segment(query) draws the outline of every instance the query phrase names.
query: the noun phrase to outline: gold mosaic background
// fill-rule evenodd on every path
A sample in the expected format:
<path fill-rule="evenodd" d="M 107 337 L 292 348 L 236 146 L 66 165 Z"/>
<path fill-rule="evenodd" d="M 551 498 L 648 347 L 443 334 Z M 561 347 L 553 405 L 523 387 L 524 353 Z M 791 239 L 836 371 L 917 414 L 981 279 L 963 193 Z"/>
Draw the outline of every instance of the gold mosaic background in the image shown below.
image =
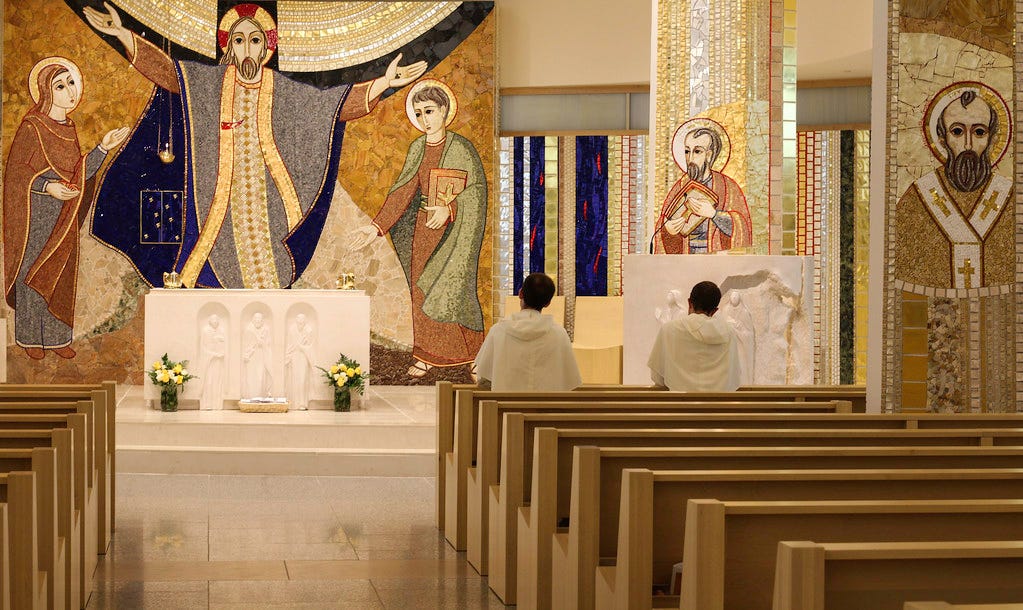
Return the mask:
<path fill-rule="evenodd" d="M 371 324 L 374 343 L 399 350 L 409 350 L 411 339 L 408 286 L 392 247 L 384 238 L 359 253 L 347 248 L 350 230 L 368 223 L 401 167 L 409 144 L 418 134 L 405 116 L 403 91 L 381 102 L 372 115 L 348 124 L 342 152 L 340 178 L 321 240 L 311 263 L 296 288 L 332 288 L 340 271 L 356 272 L 358 285 L 373 297 Z M 110 128 L 134 125 L 152 92 L 152 85 L 59 0 L 4 0 L 2 165 L 19 122 L 30 105 L 26 76 L 37 60 L 60 54 L 79 63 L 84 79 L 83 101 L 73 115 L 83 149 L 91 149 Z M 3 304 L 0 311 L 8 321 L 8 380 L 16 382 L 45 382 L 75 380 L 141 383 L 144 283 L 123 257 L 95 241 L 84 228 L 82 233 L 73 348 L 79 353 L 72 361 L 48 354 L 43 361 L 32 361 L 13 342 L 13 311 Z M 487 171 L 493 208 L 495 119 L 495 14 L 491 14 L 453 53 L 423 77 L 441 79 L 454 89 L 460 100 L 459 112 L 450 128 L 473 141 Z M 488 234 L 483 243 L 479 292 L 487 325 L 492 319 L 490 275 L 491 241 Z"/>

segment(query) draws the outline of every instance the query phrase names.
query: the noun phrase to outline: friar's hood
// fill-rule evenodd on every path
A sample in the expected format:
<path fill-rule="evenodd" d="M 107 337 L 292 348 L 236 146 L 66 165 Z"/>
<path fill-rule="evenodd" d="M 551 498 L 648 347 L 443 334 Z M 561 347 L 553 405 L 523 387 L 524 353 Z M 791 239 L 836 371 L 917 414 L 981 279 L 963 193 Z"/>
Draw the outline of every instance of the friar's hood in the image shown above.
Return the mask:
<path fill-rule="evenodd" d="M 551 332 L 556 326 L 552 316 L 542 314 L 532 309 L 523 309 L 506 320 L 508 336 L 519 341 L 533 341 Z"/>
<path fill-rule="evenodd" d="M 696 313 L 692 313 L 679 319 L 680 326 L 692 335 L 699 342 L 710 345 L 714 345 L 727 343 L 731 335 L 731 328 L 725 320 Z"/>

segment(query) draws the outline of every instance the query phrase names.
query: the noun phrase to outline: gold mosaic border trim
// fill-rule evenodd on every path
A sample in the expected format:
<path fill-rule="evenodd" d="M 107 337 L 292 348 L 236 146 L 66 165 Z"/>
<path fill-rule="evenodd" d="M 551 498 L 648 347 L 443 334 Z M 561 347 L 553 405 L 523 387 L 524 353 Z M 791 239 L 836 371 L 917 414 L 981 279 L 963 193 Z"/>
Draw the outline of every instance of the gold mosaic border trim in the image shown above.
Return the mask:
<path fill-rule="evenodd" d="M 627 203 L 623 201 L 621 180 L 622 176 L 622 138 L 618 136 L 609 136 L 607 140 L 608 150 L 606 163 L 608 174 L 607 227 L 608 250 L 607 279 L 607 296 L 621 296 L 622 262 L 623 249 L 622 230 L 622 210 L 627 208 Z"/>
<path fill-rule="evenodd" d="M 575 289 L 575 258 L 576 254 L 575 241 L 576 211 L 576 139 L 572 137 L 561 138 L 558 158 L 560 182 L 558 223 L 566 229 L 559 234 L 558 280 L 559 292 L 565 298 L 565 326 L 570 338 L 574 337 Z"/>
<path fill-rule="evenodd" d="M 870 130 L 856 130 L 855 135 L 854 154 L 854 259 L 853 263 L 855 287 L 854 319 L 854 345 L 855 355 L 854 378 L 856 384 L 866 384 L 868 315 L 869 271 L 869 261 L 870 147 Z"/>
<path fill-rule="evenodd" d="M 777 237 L 779 225 L 774 219 L 780 216 L 783 225 L 787 216 L 796 214 L 796 151 L 797 147 L 796 100 L 796 0 L 771 0 L 771 57 L 781 56 L 782 62 L 771 61 L 771 130 L 770 137 L 772 170 L 780 164 L 781 172 L 770 171 L 770 209 L 769 232 L 771 236 L 770 253 L 796 254 L 795 235 L 782 233 L 778 242 Z"/>
<path fill-rule="evenodd" d="M 557 286 L 559 276 L 558 263 L 560 257 L 559 247 L 560 237 L 559 210 L 560 194 L 558 168 L 559 164 L 559 138 L 555 136 L 546 136 L 545 141 L 545 255 L 544 265 L 546 274 L 552 277 Z"/>
<path fill-rule="evenodd" d="M 887 101 L 884 142 L 886 165 L 885 186 L 885 218 L 883 239 L 884 255 L 883 283 L 884 289 L 882 310 L 884 314 L 882 333 L 883 354 L 882 358 L 880 395 L 882 410 L 888 412 L 901 412 L 901 387 L 896 387 L 896 380 L 901 378 L 900 369 L 901 340 L 897 336 L 898 322 L 901 315 L 902 302 L 900 289 L 894 282 L 895 243 L 890 239 L 894 233 L 897 175 L 897 168 L 895 152 L 898 135 L 896 122 L 899 94 L 899 74 L 898 70 L 901 0 L 891 0 L 888 5 L 888 54 L 886 87 Z"/>
<path fill-rule="evenodd" d="M 1016 199 L 1015 212 L 1015 237 L 1016 263 L 1015 278 L 1017 287 L 1023 283 L 1023 257 L 1018 256 L 1023 250 L 1023 190 L 1019 187 L 1023 182 L 1023 133 L 1020 127 L 1023 123 L 1023 81 L 1018 74 L 1023 63 L 1023 45 L 1016 43 L 1014 47 L 1014 67 L 1017 75 L 1014 81 L 1015 86 L 1014 99 L 1015 138 L 1014 149 L 1015 158 L 1014 173 L 1014 181 L 1017 186 L 1015 194 Z M 1023 412 L 1023 329 L 1023 291 L 1017 291 L 1014 298 L 1015 308 L 1015 355 L 1014 360 L 1015 398 L 1014 403 L 1017 411 Z M 1023 23 L 1023 0 L 1016 0 L 1015 5 L 1015 22 L 1017 26 L 1016 36 L 1019 37 L 1019 24 Z"/>

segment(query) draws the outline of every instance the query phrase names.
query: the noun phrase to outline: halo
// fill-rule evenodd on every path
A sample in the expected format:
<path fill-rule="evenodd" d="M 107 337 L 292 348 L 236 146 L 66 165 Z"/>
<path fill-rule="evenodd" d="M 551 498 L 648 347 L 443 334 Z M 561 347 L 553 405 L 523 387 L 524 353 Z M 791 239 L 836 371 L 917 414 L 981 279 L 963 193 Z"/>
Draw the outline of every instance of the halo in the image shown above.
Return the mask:
<path fill-rule="evenodd" d="M 60 65 L 67 69 L 81 86 L 84 92 L 84 82 L 80 70 L 76 64 L 70 60 L 60 56 L 50 56 L 39 61 L 35 64 L 30 72 L 28 84 L 31 97 L 34 103 L 38 103 L 40 96 L 38 81 L 39 72 L 44 68 L 51 65 Z M 79 94 L 79 103 L 81 98 Z"/>
<path fill-rule="evenodd" d="M 932 153 L 943 164 L 947 159 L 947 152 L 937 131 L 938 123 L 943 112 L 951 103 L 959 99 L 963 92 L 972 91 L 986 102 L 996 113 L 999 128 L 989 146 L 992 168 L 998 163 L 1007 151 L 1012 132 L 1012 117 L 1007 104 L 1000 94 L 992 88 L 982 83 L 973 81 L 962 81 L 950 85 L 941 90 L 933 97 L 924 114 L 923 125 L 925 139 Z"/>
<path fill-rule="evenodd" d="M 434 79 L 423 79 L 412 86 L 406 95 L 405 108 L 407 116 L 411 124 L 419 131 L 424 131 L 415 116 L 415 112 L 413 106 L 412 101 L 415 94 L 422 89 L 429 86 L 434 86 L 442 89 L 447 95 L 450 101 L 450 105 L 445 123 L 445 127 L 450 126 L 457 112 L 458 106 L 457 98 L 449 86 L 441 81 Z"/>
<path fill-rule="evenodd" d="M 730 139 L 724 127 L 712 119 L 706 118 L 693 118 L 682 123 L 676 130 L 672 138 L 672 156 L 677 166 L 684 171 L 688 168 L 685 162 L 684 145 L 685 136 L 696 129 L 705 128 L 715 131 L 721 139 L 721 149 L 711 169 L 715 171 L 721 172 L 727 164 L 730 158 Z"/>
<path fill-rule="evenodd" d="M 218 44 L 222 52 L 226 52 L 231 28 L 239 19 L 248 17 L 256 21 L 265 32 L 267 52 L 263 60 L 263 66 L 267 63 L 275 52 L 278 42 L 277 26 L 270 14 L 263 8 L 257 5 L 248 3 L 242 3 L 234 6 L 225 13 L 220 21 L 217 34 Z"/>

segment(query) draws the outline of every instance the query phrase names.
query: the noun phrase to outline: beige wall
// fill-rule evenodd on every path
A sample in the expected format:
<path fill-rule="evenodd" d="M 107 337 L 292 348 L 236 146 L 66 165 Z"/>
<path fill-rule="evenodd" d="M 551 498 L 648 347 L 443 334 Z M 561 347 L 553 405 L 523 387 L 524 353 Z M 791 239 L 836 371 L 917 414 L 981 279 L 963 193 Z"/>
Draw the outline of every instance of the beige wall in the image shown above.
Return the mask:
<path fill-rule="evenodd" d="M 650 50 L 651 0 L 496 0 L 498 14 L 499 66 L 499 87 L 535 87 L 648 83 L 650 76 Z"/>

